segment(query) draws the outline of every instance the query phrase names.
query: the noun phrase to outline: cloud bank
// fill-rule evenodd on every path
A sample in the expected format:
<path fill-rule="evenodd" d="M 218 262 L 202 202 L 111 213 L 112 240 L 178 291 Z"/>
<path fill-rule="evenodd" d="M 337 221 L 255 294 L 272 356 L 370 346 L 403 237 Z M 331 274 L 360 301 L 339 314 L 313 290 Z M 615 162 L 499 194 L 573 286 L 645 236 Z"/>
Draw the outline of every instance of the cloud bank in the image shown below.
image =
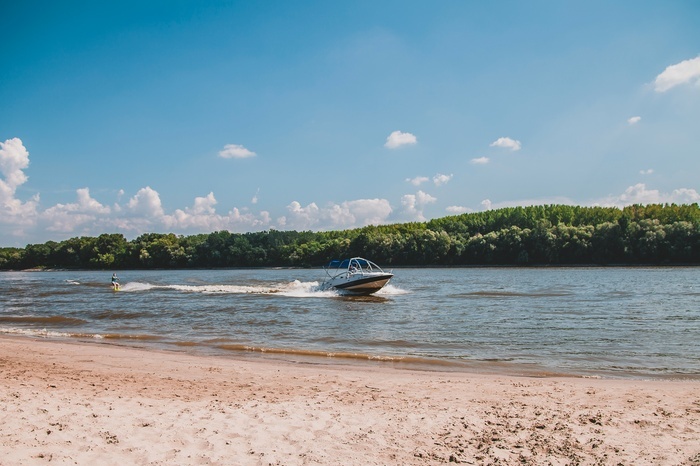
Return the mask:
<path fill-rule="evenodd" d="M 39 207 L 39 195 L 35 194 L 25 201 L 18 198 L 17 191 L 28 179 L 25 171 L 29 166 L 29 153 L 19 138 L 13 138 L 0 143 L 0 225 L 4 242 L 12 238 L 26 242 L 46 242 L 46 232 L 53 233 L 49 239 L 60 240 L 75 236 L 95 236 L 107 232 L 118 232 L 134 237 L 140 234 L 154 232 L 172 232 L 178 234 L 191 234 L 223 230 L 235 232 L 258 231 L 275 228 L 301 231 L 347 229 L 403 221 L 426 221 L 426 208 L 437 202 L 437 198 L 422 190 L 401 196 L 399 207 L 394 207 L 389 200 L 380 198 L 356 199 L 322 205 L 312 202 L 304 206 L 294 199 L 287 205 L 285 213 L 275 219 L 266 211 L 251 212 L 248 207 L 234 207 L 224 213 L 218 212 L 218 202 L 213 192 L 194 198 L 191 206 L 169 212 L 164 207 L 159 193 L 148 185 L 129 195 L 122 190 L 117 191 L 112 205 L 101 202 L 93 197 L 88 186 L 76 189 L 74 202 L 56 204 L 44 209 Z M 624 189 L 623 193 L 581 203 L 564 197 L 559 197 L 496 202 L 486 199 L 480 203 L 483 209 L 550 204 L 591 205 L 622 207 L 633 204 L 675 203 L 680 204 L 700 202 L 700 194 L 693 188 L 679 188 L 666 193 L 640 183 Z M 438 173 L 431 178 L 421 176 L 406 180 L 416 186 L 431 181 L 437 188 L 451 181 L 453 176 Z M 468 207 L 452 204 L 444 209 L 449 215 L 474 211 Z M 650 169 L 639 172 L 645 176 L 654 172 Z"/>

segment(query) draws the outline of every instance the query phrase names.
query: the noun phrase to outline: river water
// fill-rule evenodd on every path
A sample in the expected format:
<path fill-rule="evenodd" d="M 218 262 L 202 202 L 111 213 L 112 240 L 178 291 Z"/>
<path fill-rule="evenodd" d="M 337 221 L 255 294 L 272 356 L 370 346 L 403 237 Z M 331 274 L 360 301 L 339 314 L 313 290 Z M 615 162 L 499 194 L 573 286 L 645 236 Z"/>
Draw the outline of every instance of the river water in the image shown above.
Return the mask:
<path fill-rule="evenodd" d="M 378 294 L 368 297 L 349 297 L 316 290 L 323 277 L 323 270 L 297 269 L 119 271 L 123 291 L 112 292 L 109 282 L 113 271 L 0 272 L 0 334 L 21 335 L 127 345 L 222 356 L 278 358 L 306 363 L 380 364 L 414 368 L 520 374 L 537 376 L 560 375 L 648 378 L 700 378 L 700 267 L 612 268 L 402 268 L 394 270 L 395 279 Z"/>

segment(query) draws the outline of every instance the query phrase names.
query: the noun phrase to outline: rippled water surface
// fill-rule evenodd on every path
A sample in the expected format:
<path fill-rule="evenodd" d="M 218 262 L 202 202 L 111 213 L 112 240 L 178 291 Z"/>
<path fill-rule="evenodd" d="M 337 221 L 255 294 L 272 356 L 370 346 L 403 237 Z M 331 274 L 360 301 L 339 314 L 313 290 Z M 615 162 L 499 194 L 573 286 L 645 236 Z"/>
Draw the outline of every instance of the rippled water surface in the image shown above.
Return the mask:
<path fill-rule="evenodd" d="M 109 284 L 111 271 L 0 272 L 0 333 L 149 346 L 222 355 L 259 355 L 312 362 L 358 362 L 446 369 L 525 373 L 534 375 L 561 374 L 648 377 L 700 377 L 700 268 L 505 268 L 395 269 L 395 279 L 378 294 L 368 297 L 346 297 L 316 290 L 324 274 L 321 270 L 272 269 L 236 270 L 119 271 L 123 291 L 113 292 Z"/>

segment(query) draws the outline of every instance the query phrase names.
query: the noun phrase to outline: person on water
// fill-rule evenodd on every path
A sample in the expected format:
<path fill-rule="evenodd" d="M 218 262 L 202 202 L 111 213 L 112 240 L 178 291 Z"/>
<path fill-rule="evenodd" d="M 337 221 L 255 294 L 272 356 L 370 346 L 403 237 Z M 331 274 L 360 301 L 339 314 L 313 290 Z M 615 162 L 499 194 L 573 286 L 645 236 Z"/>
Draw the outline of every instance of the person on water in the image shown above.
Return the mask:
<path fill-rule="evenodd" d="M 113 273 L 111 281 L 113 289 L 116 291 L 117 290 L 119 290 L 120 286 L 118 277 L 117 277 L 116 273 Z"/>

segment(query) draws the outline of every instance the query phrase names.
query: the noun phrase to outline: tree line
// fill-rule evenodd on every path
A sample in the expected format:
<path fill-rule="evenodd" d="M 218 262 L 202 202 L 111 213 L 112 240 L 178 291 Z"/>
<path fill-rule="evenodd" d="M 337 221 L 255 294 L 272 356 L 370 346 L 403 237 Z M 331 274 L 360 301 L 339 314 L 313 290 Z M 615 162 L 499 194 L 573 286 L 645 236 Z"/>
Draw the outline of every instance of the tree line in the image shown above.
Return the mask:
<path fill-rule="evenodd" d="M 445 217 L 429 221 L 365 227 L 351 230 L 318 232 L 269 230 L 261 232 L 235 233 L 224 231 L 185 236 L 172 234 L 146 233 L 130 241 L 118 233 L 104 234 L 94 237 L 77 237 L 59 242 L 51 241 L 41 244 L 29 244 L 23 248 L 0 248 L 0 269 L 9 270 L 38 268 L 130 269 L 248 267 L 319 267 L 334 258 L 363 256 L 385 266 L 555 265 L 666 264 L 700 264 L 700 209 L 697 203 L 685 205 L 666 204 L 636 205 L 623 208 L 552 205 L 507 208 Z"/>

